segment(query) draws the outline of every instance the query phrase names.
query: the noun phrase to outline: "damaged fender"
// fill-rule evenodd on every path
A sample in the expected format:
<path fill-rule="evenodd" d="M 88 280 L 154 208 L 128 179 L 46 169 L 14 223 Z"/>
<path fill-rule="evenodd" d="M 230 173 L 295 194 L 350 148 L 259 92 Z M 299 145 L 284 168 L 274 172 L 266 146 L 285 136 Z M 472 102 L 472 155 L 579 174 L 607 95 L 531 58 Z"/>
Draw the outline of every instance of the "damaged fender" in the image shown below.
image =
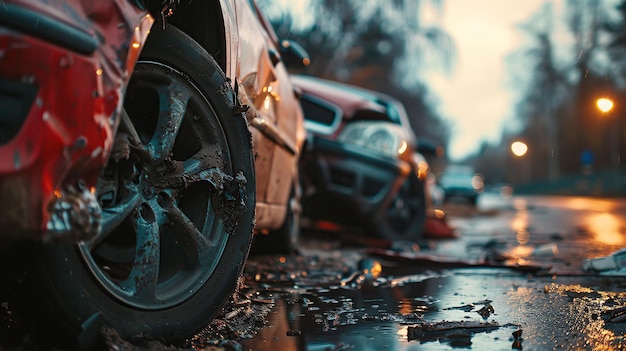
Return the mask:
<path fill-rule="evenodd" d="M 0 232 L 3 237 L 38 239 L 46 239 L 48 235 L 75 237 L 76 233 L 89 237 L 97 234 L 99 209 L 93 207 L 93 187 L 110 154 L 122 107 L 125 87 L 153 22 L 152 16 L 127 0 L 95 1 L 67 0 L 44 1 L 8 0 L 0 8 L 0 100 L 7 110 L 0 117 L 0 226 L 6 229 Z M 77 219 L 68 221 L 63 219 L 72 213 L 79 214 Z"/>

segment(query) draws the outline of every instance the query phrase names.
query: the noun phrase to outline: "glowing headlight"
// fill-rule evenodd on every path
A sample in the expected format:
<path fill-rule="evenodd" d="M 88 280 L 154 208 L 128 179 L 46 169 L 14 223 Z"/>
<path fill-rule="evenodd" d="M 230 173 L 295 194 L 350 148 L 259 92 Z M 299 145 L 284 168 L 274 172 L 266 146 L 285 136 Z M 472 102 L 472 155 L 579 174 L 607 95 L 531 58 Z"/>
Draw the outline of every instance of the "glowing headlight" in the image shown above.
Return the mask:
<path fill-rule="evenodd" d="M 484 187 L 484 181 L 482 176 L 478 174 L 474 174 L 476 175 L 472 176 L 471 181 L 472 186 L 475 190 L 479 192 L 483 191 Z"/>
<path fill-rule="evenodd" d="M 416 166 L 416 175 L 419 179 L 424 180 L 425 180 L 429 173 L 429 165 L 428 163 L 422 154 L 416 152 L 416 153 L 413 154 L 413 161 Z"/>
<path fill-rule="evenodd" d="M 379 121 L 358 121 L 347 124 L 342 133 L 338 136 L 337 140 L 343 143 L 358 146 L 376 152 L 390 156 L 395 158 L 404 153 L 408 150 L 408 145 L 406 135 L 404 129 L 397 125 L 391 123 Z"/>

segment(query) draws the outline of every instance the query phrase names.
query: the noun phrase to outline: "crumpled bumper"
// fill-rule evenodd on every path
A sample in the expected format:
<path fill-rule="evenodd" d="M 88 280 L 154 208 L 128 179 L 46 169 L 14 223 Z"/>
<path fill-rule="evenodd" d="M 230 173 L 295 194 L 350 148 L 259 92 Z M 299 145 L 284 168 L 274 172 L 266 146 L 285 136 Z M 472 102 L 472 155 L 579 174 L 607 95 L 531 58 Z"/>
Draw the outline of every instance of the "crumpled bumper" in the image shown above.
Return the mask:
<path fill-rule="evenodd" d="M 93 188 L 101 170 L 108 159 L 123 102 L 123 91 L 153 21 L 151 17 L 127 0 L 97 1 L 66 0 L 53 2 L 43 1 L 9 0 L 0 5 L 0 104 L 6 112 L 0 113 L 0 227 L 0 237 L 35 239 L 47 239 L 62 227 L 60 220 L 50 221 L 56 216 L 67 216 L 68 204 L 81 197 L 79 206 L 93 206 Z M 88 234 L 85 228 L 68 228 L 68 232 Z M 75 217 L 66 223 L 77 223 Z"/>
<path fill-rule="evenodd" d="M 316 193 L 305 202 L 306 215 L 314 218 L 319 217 L 337 221 L 341 223 L 354 224 L 378 214 L 380 210 L 394 195 L 407 178 L 412 169 L 409 163 L 401 160 L 377 155 L 362 149 L 324 138 L 314 137 L 306 161 L 306 173 L 312 175 L 313 185 L 316 189 Z"/>

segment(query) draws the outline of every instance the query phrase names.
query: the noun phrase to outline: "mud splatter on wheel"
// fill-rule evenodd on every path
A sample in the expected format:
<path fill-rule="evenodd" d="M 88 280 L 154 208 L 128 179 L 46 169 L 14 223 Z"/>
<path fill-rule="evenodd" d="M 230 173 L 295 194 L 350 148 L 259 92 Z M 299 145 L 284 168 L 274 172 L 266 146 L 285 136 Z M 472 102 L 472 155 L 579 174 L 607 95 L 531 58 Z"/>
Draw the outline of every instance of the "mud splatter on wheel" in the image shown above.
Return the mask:
<path fill-rule="evenodd" d="M 255 200 L 254 166 L 249 132 L 229 82 L 215 61 L 201 46 L 175 27 L 168 25 L 165 30 L 153 29 L 134 71 L 125 94 L 125 112 L 121 121 L 111 158 L 98 183 L 96 195 L 102 206 L 103 234 L 95 240 L 74 245 L 43 246 L 34 254 L 37 283 L 43 287 L 45 304 L 54 310 L 49 314 L 58 319 L 65 332 L 78 332 L 90 321 L 99 320 L 115 328 L 123 338 L 161 338 L 168 341 L 181 340 L 205 325 L 216 315 L 234 289 L 248 255 L 252 236 Z"/>

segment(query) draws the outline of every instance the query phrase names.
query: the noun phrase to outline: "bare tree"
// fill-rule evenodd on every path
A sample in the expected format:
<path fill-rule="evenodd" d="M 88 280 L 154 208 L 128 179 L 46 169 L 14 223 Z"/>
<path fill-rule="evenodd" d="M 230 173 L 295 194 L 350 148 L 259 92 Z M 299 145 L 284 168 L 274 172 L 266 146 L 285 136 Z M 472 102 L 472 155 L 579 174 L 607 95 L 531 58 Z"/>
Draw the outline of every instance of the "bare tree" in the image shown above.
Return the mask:
<path fill-rule="evenodd" d="M 442 10 L 443 0 L 395 0 L 391 1 L 373 0 L 310 0 L 307 7 L 309 17 L 304 26 L 302 14 L 295 14 L 286 8 L 278 9 L 276 4 L 268 2 L 261 4 L 272 8 L 268 13 L 279 34 L 297 41 L 307 49 L 312 57 L 312 63 L 305 72 L 311 75 L 345 82 L 384 92 L 401 100 L 406 106 L 415 130 L 419 134 L 424 134 L 438 143 L 446 144 L 450 134 L 449 128 L 431 107 L 427 99 L 428 91 L 422 80 L 423 70 L 434 67 L 446 71 L 450 70 L 455 57 L 455 46 L 451 36 L 435 25 L 422 24 L 423 11 L 427 5 L 435 12 Z"/>

